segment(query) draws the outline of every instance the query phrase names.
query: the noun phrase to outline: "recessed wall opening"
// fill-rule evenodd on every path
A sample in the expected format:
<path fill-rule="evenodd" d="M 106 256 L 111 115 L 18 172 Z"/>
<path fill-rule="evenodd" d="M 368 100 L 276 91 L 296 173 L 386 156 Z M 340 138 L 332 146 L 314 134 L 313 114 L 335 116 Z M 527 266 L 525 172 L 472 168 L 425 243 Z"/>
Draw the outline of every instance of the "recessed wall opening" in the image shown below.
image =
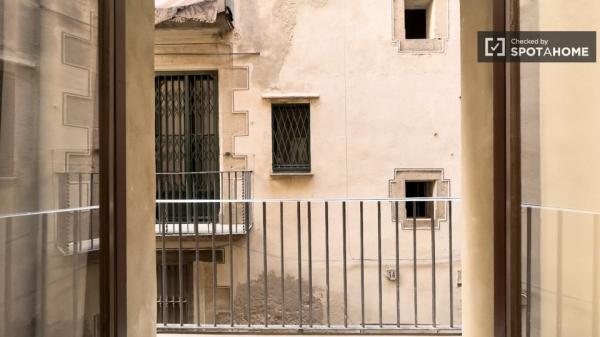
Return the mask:
<path fill-rule="evenodd" d="M 405 9 L 405 25 L 406 39 L 427 39 L 427 9 Z"/>
<path fill-rule="evenodd" d="M 407 198 L 428 198 L 433 196 L 433 189 L 434 181 L 405 181 L 405 192 Z M 433 202 L 425 201 L 406 202 L 406 210 L 407 218 L 431 218 L 433 215 Z"/>

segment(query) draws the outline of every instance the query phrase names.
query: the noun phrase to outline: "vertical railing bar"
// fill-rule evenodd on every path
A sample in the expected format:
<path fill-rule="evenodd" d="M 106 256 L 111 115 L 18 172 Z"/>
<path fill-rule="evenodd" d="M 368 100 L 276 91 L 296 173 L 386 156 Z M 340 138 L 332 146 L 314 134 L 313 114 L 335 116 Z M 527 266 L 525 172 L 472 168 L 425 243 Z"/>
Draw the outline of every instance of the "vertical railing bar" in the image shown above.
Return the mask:
<path fill-rule="evenodd" d="M 183 83 L 184 88 L 183 92 L 184 100 L 184 105 L 183 132 L 185 136 L 182 145 L 186 156 L 186 160 L 182 167 L 184 167 L 185 172 L 189 172 L 193 171 L 193 164 L 191 138 L 191 120 L 190 99 L 189 76 L 185 76 Z M 187 174 L 182 177 L 184 178 L 185 198 L 188 199 L 191 197 L 191 187 L 193 183 L 194 175 L 189 175 Z M 186 231 L 189 232 L 190 219 L 191 213 L 190 207 L 194 205 L 187 203 L 184 205 L 185 209 L 185 220 Z M 186 301 L 186 311 L 189 310 L 189 305 Z"/>
<path fill-rule="evenodd" d="M 200 326 L 200 291 L 199 287 L 200 277 L 200 267 L 199 244 L 199 236 L 198 225 L 197 210 L 197 206 L 195 203 L 192 208 L 193 215 L 194 229 L 194 242 L 195 264 L 195 268 L 196 280 L 194 283 L 195 294 L 196 312 L 196 318 L 197 326 Z M 196 187 L 197 181 L 194 181 L 192 189 L 192 193 L 195 200 L 196 194 Z"/>
<path fill-rule="evenodd" d="M 81 210 L 77 212 L 79 218 L 78 223 L 78 234 L 77 242 L 79 246 L 78 250 L 79 250 L 80 253 L 83 249 L 82 238 L 82 227 L 81 229 L 82 221 L 82 217 Z M 79 202 L 78 200 L 79 207 L 83 207 L 83 173 L 78 173 L 78 187 L 79 191 L 78 194 Z"/>
<path fill-rule="evenodd" d="M 262 205 L 263 230 L 263 266 L 264 284 L 263 282 L 264 290 L 264 323 L 265 327 L 268 327 L 268 277 L 267 272 L 268 274 L 267 265 L 267 231 L 266 208 L 266 202 L 263 202 Z"/>
<path fill-rule="evenodd" d="M 157 165 L 156 172 L 164 172 L 163 163 L 163 140 L 163 122 L 162 118 L 164 114 L 164 111 L 162 105 L 162 97 L 163 99 L 162 90 L 162 76 L 155 76 L 155 85 L 157 97 L 157 102 L 155 102 L 155 120 L 157 132 L 155 133 L 158 135 L 156 143 L 157 143 L 156 156 Z"/>
<path fill-rule="evenodd" d="M 202 183 L 203 181 L 205 191 L 203 191 L 204 196 L 205 194 L 205 199 L 212 199 L 212 196 L 210 191 L 212 184 L 211 174 L 206 174 L 202 176 Z M 209 232 L 211 231 L 210 222 L 210 213 L 211 205 L 208 203 L 202 203 L 202 215 L 206 224 L 207 231 Z"/>
<path fill-rule="evenodd" d="M 42 214 L 37 217 L 40 222 L 40 227 L 38 232 L 39 248 L 37 251 L 36 262 L 39 266 L 47 266 L 49 259 L 48 241 L 49 225 L 49 214 Z M 45 271 L 40 271 L 36 281 L 39 290 L 40 302 L 36 313 L 38 322 L 48 322 L 48 315 L 45 309 L 48 305 L 47 297 L 48 273 Z M 9 331 L 12 320 L 11 314 L 6 312 L 12 311 L 12 307 L 9 303 L 13 301 L 7 299 L 5 294 L 12 294 L 12 290 L 10 285 L 3 285 L 4 302 L 2 307 L 4 312 L 2 318 L 4 321 L 1 331 L 2 336 L 6 336 L 10 335 Z M 13 239 L 11 225 L 11 218 L 0 222 L 2 224 L 2 230 L 5 240 L 8 238 Z M 3 265 L 2 271 L 3 275 L 1 276 L 4 282 L 10 279 L 12 274 L 10 266 Z M 5 245 L 3 248 L 3 261 L 13 261 L 10 251 L 11 249 Z M 46 336 L 45 329 L 36 329 L 36 335 L 41 336 Z"/>
<path fill-rule="evenodd" d="M 175 164 L 174 164 L 176 160 L 175 155 L 175 119 L 173 111 L 174 111 L 173 104 L 174 104 L 173 81 L 172 76 L 169 76 L 167 82 L 167 88 L 170 84 L 171 89 L 167 93 L 169 97 L 166 105 L 167 107 L 167 113 L 171 119 L 170 123 L 166 123 L 171 127 L 171 132 L 169 133 L 170 137 L 170 142 L 169 146 L 173 155 L 170 159 L 170 163 L 171 168 L 170 172 L 175 172 Z"/>
<path fill-rule="evenodd" d="M 329 264 L 329 211 L 328 207 L 329 205 L 327 201 L 325 201 L 325 238 L 326 270 L 326 292 L 327 314 L 327 327 L 331 327 L 330 320 L 330 287 Z"/>
<path fill-rule="evenodd" d="M 379 306 L 379 325 L 381 329 L 383 326 L 383 319 L 382 286 L 382 254 L 381 231 L 381 202 L 377 200 L 377 214 L 378 246 L 378 284 Z"/>
<path fill-rule="evenodd" d="M 213 202 L 211 208 L 210 217 L 212 225 L 211 237 L 212 265 L 212 294 L 213 324 L 216 328 L 217 324 L 216 301 L 217 272 L 216 265 L 216 252 L 215 243 L 216 227 L 216 223 L 218 215 L 216 215 L 216 203 Z"/>
<path fill-rule="evenodd" d="M 93 211 L 89 211 L 88 237 L 90 241 L 90 251 L 93 251 L 94 247 L 93 228 Z M 93 194 L 94 178 L 94 174 L 93 172 L 89 174 L 90 178 L 90 181 L 88 189 L 88 200 L 87 205 L 92 207 L 93 203 Z"/>
<path fill-rule="evenodd" d="M 238 195 L 237 189 L 238 189 L 237 185 L 238 177 L 238 172 L 236 171 L 234 171 L 234 198 L 235 200 L 239 200 Z M 234 216 L 236 228 L 236 234 L 238 234 L 238 226 L 239 222 L 238 217 L 238 205 L 236 202 L 236 206 L 234 209 Z"/>
<path fill-rule="evenodd" d="M 453 303 L 454 299 L 453 294 L 453 238 L 453 229 L 452 227 L 453 223 L 452 206 L 452 202 L 448 200 L 448 212 L 449 234 L 449 293 L 450 311 L 449 315 L 450 319 L 450 328 L 454 328 L 454 307 Z"/>
<path fill-rule="evenodd" d="M 167 299 L 168 291 L 167 285 L 166 256 L 166 235 L 167 225 L 169 213 L 169 205 L 164 205 L 163 208 L 164 212 L 164 216 L 163 220 L 161 224 L 162 234 L 161 232 L 162 238 L 161 242 L 162 246 L 161 252 L 161 256 L 162 288 L 162 295 L 163 303 L 162 307 L 163 323 L 166 326 L 168 322 L 168 297 Z M 161 180 L 161 185 L 166 182 L 163 175 L 160 180 Z M 162 215 L 162 212 L 158 213 Z"/>
<path fill-rule="evenodd" d="M 79 254 L 81 247 L 80 229 L 81 221 L 81 211 L 77 211 L 75 214 L 76 219 L 74 224 L 73 241 L 73 304 L 72 302 L 73 328 L 76 336 L 78 329 L 78 306 L 79 298 L 78 300 L 79 282 L 79 274 L 78 270 L 79 264 Z M 82 199 L 82 173 L 78 173 L 78 206 L 81 207 Z"/>
<path fill-rule="evenodd" d="M 171 219 L 169 219 L 171 223 L 172 228 L 171 229 L 173 236 L 175 233 L 175 224 L 178 220 L 177 218 L 179 214 L 178 209 L 179 205 L 171 203 Z M 175 177 L 173 174 L 169 174 L 171 198 L 176 200 L 176 186 Z M 176 292 L 176 284 L 173 284 L 173 281 L 169 282 L 168 278 L 166 283 L 172 283 L 168 285 L 172 288 L 171 294 L 173 295 L 173 299 L 169 303 L 169 309 L 172 304 L 173 308 L 173 314 L 175 309 L 176 304 L 175 300 Z M 172 163 L 173 169 L 173 173 L 175 170 L 175 159 Z M 175 130 L 175 120 L 173 116 L 173 130 Z M 173 317 L 174 322 L 176 322 L 176 316 Z M 167 270 L 167 276 L 168 274 L 168 264 L 166 268 Z M 175 144 L 173 144 L 173 148 L 175 151 Z M 169 230 L 168 225 L 166 230 Z M 172 93 L 173 97 L 175 95 Z"/>
<path fill-rule="evenodd" d="M 228 198 L 226 199 L 231 200 L 232 200 L 231 196 L 232 192 L 231 185 L 231 171 L 227 171 L 227 182 L 228 190 L 227 192 Z M 223 172 L 222 174 L 224 174 Z"/>
<path fill-rule="evenodd" d="M 224 173 L 222 172 L 217 173 L 217 174 L 220 180 L 220 185 L 218 190 L 220 194 L 218 199 L 222 200 L 225 198 L 224 187 Z M 219 213 L 224 211 L 223 202 L 219 203 Z M 221 233 L 224 233 L 224 225 L 225 221 L 220 221 L 221 223 Z"/>
<path fill-rule="evenodd" d="M 185 89 L 185 81 L 188 76 L 178 77 L 177 84 L 178 89 L 177 94 L 177 106 L 179 130 L 179 149 L 181 157 L 179 163 L 179 172 L 186 172 L 185 164 L 187 164 L 187 153 L 185 150 L 185 139 L 187 135 L 185 132 L 185 106 L 182 107 L 182 102 L 185 101 L 185 93 L 182 89 L 182 81 Z M 179 302 L 180 325 L 183 325 L 183 300 L 182 296 L 183 292 L 183 288 L 182 241 L 182 227 L 186 214 L 183 214 L 183 210 L 186 205 L 177 205 L 178 211 L 179 235 L 178 240 L 179 244 L 178 259 Z M 178 198 L 182 200 L 182 192 L 185 187 L 186 177 L 185 175 L 180 175 L 178 181 L 179 185 L 178 192 Z"/>
<path fill-rule="evenodd" d="M 363 201 L 359 201 L 359 223 L 360 229 L 359 227 L 360 243 L 360 279 L 361 309 L 361 325 L 364 329 L 365 325 L 365 312 L 364 281 L 364 220 L 363 205 Z"/>
<path fill-rule="evenodd" d="M 81 227 L 82 223 L 81 222 L 81 211 L 77 211 L 77 223 L 77 229 L 75 232 L 78 237 L 72 240 L 77 243 L 77 249 L 80 253 L 83 249 L 83 246 L 81 232 L 82 228 Z M 79 207 L 83 207 L 83 173 L 77 173 L 78 197 L 77 195 Z"/>
<path fill-rule="evenodd" d="M 251 199 L 252 197 L 252 184 L 251 186 L 252 176 L 249 172 L 247 172 L 248 184 L 247 188 L 248 194 L 248 199 Z M 249 208 L 248 211 L 247 216 L 249 220 L 249 224 L 252 220 L 253 216 L 253 208 Z"/>
<path fill-rule="evenodd" d="M 162 282 L 160 281 L 160 277 L 161 267 L 157 264 L 157 289 L 161 296 L 157 296 L 157 302 L 160 309 L 157 312 L 157 323 L 161 322 L 164 320 L 162 316 L 162 299 L 164 294 L 162 286 Z M 163 205 L 158 203 L 156 204 L 157 214 L 156 212 L 155 226 L 159 225 L 160 234 L 158 234 L 162 237 L 163 228 L 162 221 L 162 214 L 161 216 Z M 156 177 L 156 184 L 157 194 L 156 199 L 160 199 L 162 195 L 161 180 L 162 176 L 158 175 Z M 155 82 L 160 83 L 159 77 L 155 78 Z M 161 251 L 159 247 L 161 246 L 157 245 L 157 250 Z M 157 263 L 158 261 L 158 254 L 157 256 Z"/>
<path fill-rule="evenodd" d="M 435 240 L 435 207 L 432 207 L 431 222 L 431 259 L 432 295 L 432 326 L 435 328 L 437 324 L 436 319 L 436 263 Z M 435 206 L 435 202 L 431 202 L 434 206 Z"/>
<path fill-rule="evenodd" d="M 250 272 L 250 231 L 249 233 L 250 225 L 250 218 L 245 216 L 245 228 L 246 234 L 245 232 L 246 240 L 246 275 L 247 297 L 247 313 L 248 327 L 251 327 L 251 295 Z M 245 202 L 244 204 L 246 215 L 250 206 L 248 202 Z"/>
<path fill-rule="evenodd" d="M 166 114 L 166 99 L 164 94 L 163 96 L 163 76 L 157 76 L 158 92 L 158 103 L 155 110 L 156 115 L 155 117 L 158 122 L 158 141 L 159 139 L 156 157 L 158 164 L 156 171 L 159 172 L 163 172 L 167 171 L 164 166 L 164 161 L 165 157 L 164 153 L 168 153 L 168 135 L 168 129 L 165 127 L 168 126 L 168 122 Z M 165 83 L 165 95 L 167 89 Z M 163 99 L 164 101 L 165 105 L 163 108 Z M 163 116 L 165 120 L 163 122 Z"/>
<path fill-rule="evenodd" d="M 342 220 L 343 242 L 343 282 L 344 304 L 344 327 L 348 328 L 348 319 L 347 296 L 347 263 L 346 230 L 346 203 L 344 200 L 342 203 Z"/>
<path fill-rule="evenodd" d="M 282 307 L 282 311 L 281 315 L 282 319 L 282 327 L 285 327 L 285 280 L 284 257 L 284 232 L 283 209 L 283 202 L 280 202 L 280 257 L 281 279 L 281 289 Z"/>
<path fill-rule="evenodd" d="M 299 309 L 299 326 L 302 327 L 303 323 L 303 313 L 302 280 L 302 243 L 301 220 L 301 209 L 300 200 L 297 203 L 297 227 L 298 243 L 297 241 L 298 256 L 297 260 L 298 264 L 298 284 L 299 290 L 298 288 L 299 299 L 298 303 Z"/>
<path fill-rule="evenodd" d="M 313 298 L 312 277 L 312 231 L 311 226 L 312 228 L 311 219 L 311 203 L 310 200 L 307 204 L 307 214 L 308 236 L 307 240 L 308 244 L 308 276 L 309 298 L 309 327 L 313 327 L 313 303 L 312 296 Z"/>
<path fill-rule="evenodd" d="M 233 247 L 232 238 L 233 232 L 232 228 L 233 224 L 232 217 L 232 203 L 228 203 L 229 210 L 228 214 L 229 218 L 229 243 L 228 241 L 229 247 L 229 262 L 230 266 L 229 270 L 230 280 L 230 287 L 229 291 L 230 301 L 229 305 L 230 307 L 230 324 L 232 328 L 234 325 L 234 290 L 233 292 L 234 286 L 234 273 L 233 262 L 234 264 L 233 257 Z M 230 182 L 230 173 L 228 173 L 228 179 Z"/>
<path fill-rule="evenodd" d="M 169 76 L 169 83 L 171 87 L 170 93 L 170 98 L 171 126 L 172 130 L 171 135 L 171 147 L 173 155 L 171 159 L 171 172 L 176 172 L 176 162 L 177 158 L 175 158 L 176 148 L 176 133 L 175 100 L 174 85 L 173 76 Z M 170 185 L 170 194 L 172 199 L 175 199 L 175 184 L 173 175 L 169 175 Z M 177 205 L 171 203 L 171 213 L 172 221 L 170 221 L 173 227 L 176 221 L 177 213 L 176 209 Z M 174 300 L 170 302 L 175 305 Z M 172 290 L 173 295 L 176 293 Z M 174 226 L 172 230 L 174 232 Z M 167 313 L 168 316 L 168 310 Z"/>
<path fill-rule="evenodd" d="M 532 211 L 531 207 L 527 207 L 526 210 L 526 259 L 526 293 L 527 297 L 526 308 L 526 320 L 525 324 L 526 332 L 526 337 L 530 337 L 531 333 L 531 274 L 531 249 L 532 215 Z"/>
<path fill-rule="evenodd" d="M 181 218 L 182 207 L 180 206 L 178 210 L 179 225 L 178 240 L 178 273 L 179 295 L 179 314 L 180 324 L 182 327 L 184 323 L 183 320 L 183 262 L 183 256 L 182 223 L 182 216 Z M 182 175 L 180 178 L 180 183 L 185 181 L 185 176 Z M 180 184 L 179 192 L 179 196 L 181 199 L 181 193 L 182 187 Z M 182 184 L 185 186 L 185 183 Z"/>
<path fill-rule="evenodd" d="M 395 268 L 396 276 L 395 280 L 396 296 L 396 325 L 398 329 L 400 326 L 400 298 L 399 275 L 399 208 L 398 210 L 399 205 L 398 201 L 395 201 Z"/>
<path fill-rule="evenodd" d="M 414 326 L 418 328 L 418 306 L 417 283 L 417 245 L 416 238 L 417 240 L 416 230 L 417 226 L 416 215 L 416 202 L 412 201 L 413 215 L 413 232 L 412 230 L 413 236 L 413 286 L 414 308 Z"/>
<path fill-rule="evenodd" d="M 205 115 L 202 106 L 202 102 L 194 111 L 195 121 L 195 128 L 197 125 L 197 134 L 195 140 L 198 144 L 198 137 L 200 138 L 199 142 L 199 146 L 202 150 L 206 148 L 205 141 Z M 204 198 L 210 198 L 209 193 L 209 184 L 210 174 L 203 174 L 198 176 L 199 178 L 199 191 Z M 201 77 L 195 75 L 193 78 L 194 90 L 201 98 L 203 103 L 203 86 Z M 209 204 L 200 204 L 201 219 L 206 219 L 207 217 Z M 203 161 L 199 161 L 199 165 L 202 170 L 206 170 L 206 165 Z M 208 227 L 209 221 L 205 221 Z M 196 102 L 197 106 L 200 102 Z"/>

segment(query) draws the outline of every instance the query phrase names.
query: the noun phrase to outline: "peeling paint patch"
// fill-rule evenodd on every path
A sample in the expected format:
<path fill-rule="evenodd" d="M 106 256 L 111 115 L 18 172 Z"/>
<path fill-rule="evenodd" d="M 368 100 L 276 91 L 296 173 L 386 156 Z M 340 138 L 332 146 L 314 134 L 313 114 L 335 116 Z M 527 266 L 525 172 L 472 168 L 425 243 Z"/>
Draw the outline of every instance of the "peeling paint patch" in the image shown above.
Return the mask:
<path fill-rule="evenodd" d="M 269 324 L 282 324 L 284 319 L 286 324 L 300 324 L 300 310 L 302 310 L 303 323 L 309 324 L 309 290 L 307 281 L 302 281 L 302 304 L 300 309 L 299 303 L 298 278 L 288 275 L 285 278 L 285 307 L 281 291 L 281 276 L 277 275 L 272 271 L 268 273 L 267 285 L 268 303 L 267 313 Z M 264 287 L 264 274 L 262 274 L 250 282 L 250 292 L 251 296 L 250 303 L 250 321 L 255 324 L 264 322 L 265 314 L 264 300 L 265 296 Z M 235 323 L 248 324 L 248 313 L 247 284 L 242 284 L 237 287 L 234 308 L 236 318 Z M 322 289 L 313 286 L 312 311 L 312 324 L 323 324 L 323 313 L 324 307 L 322 301 Z"/>

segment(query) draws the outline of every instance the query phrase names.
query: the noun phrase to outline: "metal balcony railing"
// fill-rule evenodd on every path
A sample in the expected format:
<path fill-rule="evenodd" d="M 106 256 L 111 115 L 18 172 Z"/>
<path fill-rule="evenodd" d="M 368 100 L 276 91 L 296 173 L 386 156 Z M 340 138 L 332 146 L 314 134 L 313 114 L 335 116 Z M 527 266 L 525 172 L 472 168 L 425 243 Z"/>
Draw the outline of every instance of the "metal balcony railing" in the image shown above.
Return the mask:
<path fill-rule="evenodd" d="M 247 209 L 238 204 L 233 208 L 231 214 L 224 212 L 222 203 L 207 204 L 203 203 L 189 203 L 185 204 L 173 202 L 174 203 L 157 203 L 156 212 L 156 234 L 160 236 L 164 235 L 168 236 L 178 234 L 180 230 L 183 235 L 211 235 L 213 223 L 217 235 L 228 234 L 230 225 L 234 234 L 245 234 L 244 223 L 251 223 L 251 209 Z M 157 200 L 164 200 L 168 199 L 177 201 L 182 200 L 249 200 L 252 196 L 252 171 L 211 171 L 205 172 L 157 173 Z"/>
<path fill-rule="evenodd" d="M 99 212 L 97 206 L 99 203 L 99 185 L 100 179 L 99 173 L 73 172 L 65 172 L 63 173 L 57 173 L 58 181 L 58 198 L 57 203 L 58 209 L 90 209 L 86 211 L 62 212 L 58 212 L 54 215 L 56 224 L 55 229 L 56 247 L 63 255 L 71 255 L 74 253 L 84 253 L 98 251 L 100 230 Z"/>
<path fill-rule="evenodd" d="M 598 304 L 600 277 L 600 211 L 555 207 L 532 204 L 522 204 L 522 262 L 523 268 L 521 288 L 522 325 L 524 337 L 553 335 L 558 336 L 595 336 L 597 318 L 600 311 Z"/>
<path fill-rule="evenodd" d="M 458 200 L 450 198 L 412 198 L 408 199 L 306 199 L 264 200 L 217 199 L 211 200 L 159 199 L 156 204 L 162 209 L 177 205 L 193 212 L 189 221 L 191 232 L 184 225 L 174 224 L 174 235 L 167 237 L 168 224 L 158 223 L 159 232 L 162 237 L 157 246 L 157 319 L 159 332 L 176 332 L 355 333 L 365 332 L 390 333 L 461 334 L 460 313 L 459 252 L 453 240 L 457 215 L 453 211 Z M 232 212 L 237 209 L 254 210 L 254 226 L 251 232 L 248 216 L 242 224 L 246 236 L 235 236 Z M 431 218 L 406 218 L 406 207 L 412 207 L 415 216 L 417 203 L 431 203 Z M 203 229 L 198 211 L 202 206 L 214 212 Z M 216 228 L 224 223 L 223 229 Z"/>

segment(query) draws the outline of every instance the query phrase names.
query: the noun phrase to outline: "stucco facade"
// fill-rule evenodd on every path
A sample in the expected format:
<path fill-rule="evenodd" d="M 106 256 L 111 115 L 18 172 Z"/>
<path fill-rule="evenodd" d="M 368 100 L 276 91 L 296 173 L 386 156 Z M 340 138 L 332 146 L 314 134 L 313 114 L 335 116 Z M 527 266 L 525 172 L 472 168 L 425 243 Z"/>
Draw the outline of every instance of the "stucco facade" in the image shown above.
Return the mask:
<path fill-rule="evenodd" d="M 157 28 L 155 39 L 155 71 L 160 72 L 185 72 L 217 70 L 219 79 L 220 156 L 221 171 L 245 169 L 252 171 L 253 197 L 258 198 L 402 198 L 403 188 L 395 186 L 407 180 L 434 180 L 438 183 L 435 196 L 456 197 L 461 195 L 460 156 L 460 67 L 458 2 L 441 3 L 436 11 L 445 15 L 440 21 L 448 25 L 435 40 L 444 49 L 424 51 L 402 48 L 397 27 L 404 1 L 338 1 L 234 1 L 234 30 L 224 34 L 218 29 L 186 27 Z M 302 173 L 279 173 L 272 170 L 271 111 L 272 103 L 310 103 L 310 131 L 311 171 Z M 267 245 L 269 270 L 279 275 L 280 227 L 278 205 L 268 204 L 264 228 L 260 204 L 255 204 L 253 215 L 254 226 L 250 235 L 252 280 L 262 275 L 262 231 L 266 228 L 269 238 Z M 366 320 L 371 323 L 377 320 L 377 211 L 375 202 L 364 206 L 365 230 Z M 342 268 L 341 204 L 332 204 L 330 211 L 331 234 L 330 238 L 332 287 L 332 321 L 339 325 L 343 320 L 341 280 Z M 420 321 L 431 322 L 431 304 L 425 299 L 431 294 L 430 231 L 418 229 Z M 403 322 L 411 322 L 412 266 L 410 262 L 411 223 L 401 216 L 401 291 L 408 298 L 402 302 Z M 324 288 L 323 204 L 312 204 L 313 252 L 313 275 L 315 287 Z M 296 204 L 285 204 L 284 217 L 286 273 L 297 280 L 296 219 Z M 358 203 L 348 204 L 349 287 L 358 287 Z M 448 324 L 448 249 L 446 245 L 437 249 L 438 295 L 438 323 Z M 382 243 L 384 270 L 394 262 L 393 206 L 385 202 L 382 206 Z M 241 240 L 234 243 L 234 289 L 243 289 L 245 282 L 245 242 Z M 460 289 L 457 282 L 460 268 L 460 240 L 461 226 L 458 202 L 455 206 L 454 281 L 455 302 L 460 303 Z M 445 205 L 436 205 L 436 241 L 447 242 L 448 230 Z M 394 283 L 384 279 L 384 322 L 395 320 L 393 299 Z M 360 297 L 351 296 L 349 300 L 349 320 L 357 324 L 360 314 Z M 229 288 L 228 266 L 219 264 L 217 285 Z M 307 244 L 307 204 L 301 203 L 303 244 Z M 454 309 L 457 322 L 460 316 L 460 304 Z M 230 259 L 225 249 L 225 261 Z"/>

